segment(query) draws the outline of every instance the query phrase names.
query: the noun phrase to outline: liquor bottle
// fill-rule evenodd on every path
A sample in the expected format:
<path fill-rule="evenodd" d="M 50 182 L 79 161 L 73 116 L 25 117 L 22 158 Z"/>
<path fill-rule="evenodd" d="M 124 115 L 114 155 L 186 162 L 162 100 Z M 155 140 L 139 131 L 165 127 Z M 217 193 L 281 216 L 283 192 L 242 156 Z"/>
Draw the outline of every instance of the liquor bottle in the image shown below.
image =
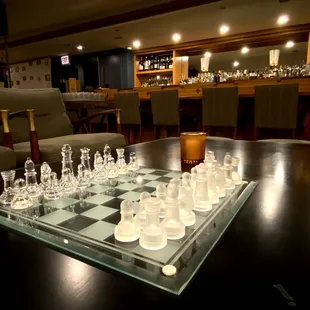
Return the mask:
<path fill-rule="evenodd" d="M 173 67 L 173 60 L 172 56 L 170 56 L 169 63 L 169 69 L 172 69 Z"/>
<path fill-rule="evenodd" d="M 160 65 L 160 70 L 166 69 L 165 68 L 165 60 L 164 56 L 161 56 Z"/>
<path fill-rule="evenodd" d="M 154 70 L 154 55 L 151 55 L 150 60 L 150 70 Z"/>
<path fill-rule="evenodd" d="M 149 70 L 149 63 L 148 56 L 145 56 L 144 66 L 144 70 L 147 71 Z"/>
<path fill-rule="evenodd" d="M 154 58 L 154 70 L 158 70 L 159 68 L 158 62 L 158 58 L 156 55 Z"/>
<path fill-rule="evenodd" d="M 139 65 L 138 67 L 139 71 L 144 71 L 144 63 L 142 55 L 140 58 Z"/>
<path fill-rule="evenodd" d="M 165 63 L 165 69 L 168 69 L 169 67 L 169 58 L 167 55 Z"/>

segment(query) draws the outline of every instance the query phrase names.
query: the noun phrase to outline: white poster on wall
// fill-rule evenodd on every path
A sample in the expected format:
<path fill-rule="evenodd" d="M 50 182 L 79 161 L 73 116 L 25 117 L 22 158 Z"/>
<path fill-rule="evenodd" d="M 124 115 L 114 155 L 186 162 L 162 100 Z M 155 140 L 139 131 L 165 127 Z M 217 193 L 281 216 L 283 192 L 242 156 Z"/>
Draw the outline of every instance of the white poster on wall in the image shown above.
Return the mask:
<path fill-rule="evenodd" d="M 11 88 L 27 89 L 50 88 L 52 87 L 51 78 L 51 58 L 43 58 L 41 59 L 33 60 L 21 63 L 18 63 L 10 66 L 11 80 Z"/>

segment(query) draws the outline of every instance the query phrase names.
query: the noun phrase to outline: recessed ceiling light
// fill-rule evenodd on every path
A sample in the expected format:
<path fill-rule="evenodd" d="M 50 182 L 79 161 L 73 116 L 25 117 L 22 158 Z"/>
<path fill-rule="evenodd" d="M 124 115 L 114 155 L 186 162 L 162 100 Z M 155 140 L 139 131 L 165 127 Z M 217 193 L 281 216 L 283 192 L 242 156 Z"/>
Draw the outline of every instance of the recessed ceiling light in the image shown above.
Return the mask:
<path fill-rule="evenodd" d="M 128 50 L 132 50 L 132 47 L 128 46 L 130 47 L 127 47 Z"/>
<path fill-rule="evenodd" d="M 83 50 L 83 46 L 82 45 L 79 45 L 76 47 L 78 51 L 79 49 L 80 51 Z"/>
<path fill-rule="evenodd" d="M 289 20 L 289 19 L 288 15 L 282 15 L 280 16 L 279 16 L 277 21 L 278 25 L 282 25 L 286 24 Z"/>
<path fill-rule="evenodd" d="M 230 29 L 228 25 L 223 25 L 219 28 L 220 34 L 226 34 Z"/>
<path fill-rule="evenodd" d="M 238 67 L 239 66 L 239 62 L 238 61 L 234 61 L 233 65 L 234 67 Z"/>
<path fill-rule="evenodd" d="M 292 41 L 288 41 L 285 46 L 287 47 L 285 48 L 290 48 L 294 46 L 296 44 Z"/>
<path fill-rule="evenodd" d="M 181 38 L 181 35 L 178 33 L 174 33 L 172 36 L 172 40 L 175 42 L 179 42 Z"/>
<path fill-rule="evenodd" d="M 138 49 L 141 45 L 141 42 L 138 40 L 134 40 L 132 44 L 134 48 Z"/>
<path fill-rule="evenodd" d="M 211 57 L 212 53 L 211 55 L 211 52 L 207 52 L 209 51 L 205 52 L 204 56 L 207 57 Z"/>
<path fill-rule="evenodd" d="M 242 46 L 241 53 L 244 54 L 245 54 L 249 52 L 249 48 L 245 46 L 243 48 Z"/>

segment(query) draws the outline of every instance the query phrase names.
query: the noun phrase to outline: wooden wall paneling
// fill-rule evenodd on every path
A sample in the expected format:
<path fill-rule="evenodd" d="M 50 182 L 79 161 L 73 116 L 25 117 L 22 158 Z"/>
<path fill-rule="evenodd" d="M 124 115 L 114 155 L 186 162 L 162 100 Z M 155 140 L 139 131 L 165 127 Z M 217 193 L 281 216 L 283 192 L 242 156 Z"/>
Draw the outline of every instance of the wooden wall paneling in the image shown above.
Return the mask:
<path fill-rule="evenodd" d="M 141 87 L 141 83 L 138 74 L 137 76 L 138 70 L 138 65 L 139 57 L 137 55 L 133 55 L 133 59 L 134 75 L 134 87 Z"/>
<path fill-rule="evenodd" d="M 309 34 L 308 41 L 307 56 L 307 64 L 309 64 L 310 66 L 310 31 Z"/>

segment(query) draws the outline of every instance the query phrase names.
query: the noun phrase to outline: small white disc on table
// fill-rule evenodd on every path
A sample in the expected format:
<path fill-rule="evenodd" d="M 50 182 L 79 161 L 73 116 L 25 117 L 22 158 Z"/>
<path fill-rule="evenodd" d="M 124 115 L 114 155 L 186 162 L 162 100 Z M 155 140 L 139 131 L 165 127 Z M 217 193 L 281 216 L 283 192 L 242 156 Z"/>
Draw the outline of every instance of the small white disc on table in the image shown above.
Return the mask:
<path fill-rule="evenodd" d="M 165 265 L 162 269 L 162 273 L 163 271 L 164 275 L 168 276 L 172 276 L 176 274 L 177 270 L 175 266 L 171 265 Z"/>

